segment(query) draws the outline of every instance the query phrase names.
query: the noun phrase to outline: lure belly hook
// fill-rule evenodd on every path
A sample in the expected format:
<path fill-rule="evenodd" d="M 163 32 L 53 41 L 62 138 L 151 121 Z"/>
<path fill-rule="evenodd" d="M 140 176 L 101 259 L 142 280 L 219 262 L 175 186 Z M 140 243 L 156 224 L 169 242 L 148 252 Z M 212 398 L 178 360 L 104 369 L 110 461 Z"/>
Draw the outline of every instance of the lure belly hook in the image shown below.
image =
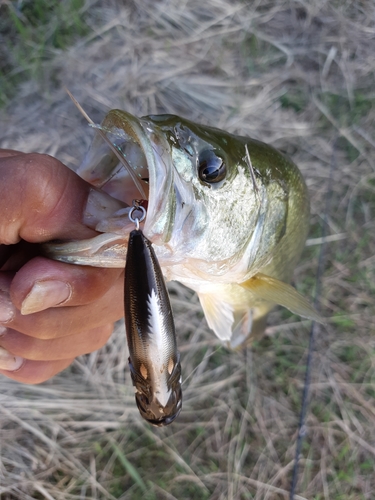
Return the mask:
<path fill-rule="evenodd" d="M 168 294 L 161 270 L 151 243 L 144 235 L 139 228 L 139 223 L 146 217 L 146 211 L 139 201 L 134 201 L 132 210 L 128 213 L 130 220 L 135 223 L 136 229 L 130 233 L 127 253 L 125 273 L 125 319 L 126 331 L 129 349 L 129 362 L 132 380 L 135 390 L 136 402 L 142 417 L 150 423 L 157 426 L 164 426 L 170 424 L 179 414 L 182 406 L 181 373 L 180 356 L 177 350 L 174 322 Z M 135 212 L 141 212 L 141 217 L 132 217 Z"/>

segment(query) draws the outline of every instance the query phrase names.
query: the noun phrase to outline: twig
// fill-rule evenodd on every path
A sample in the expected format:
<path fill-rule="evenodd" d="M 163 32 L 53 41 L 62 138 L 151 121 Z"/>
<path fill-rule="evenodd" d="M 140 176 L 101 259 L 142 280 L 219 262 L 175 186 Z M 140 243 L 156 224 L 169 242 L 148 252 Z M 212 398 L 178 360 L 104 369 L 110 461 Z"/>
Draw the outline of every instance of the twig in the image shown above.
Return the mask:
<path fill-rule="evenodd" d="M 309 344 L 305 375 L 304 385 L 299 423 L 293 472 L 290 494 L 290 500 L 294 500 L 295 496 L 295 491 L 298 478 L 298 474 L 299 462 L 303 440 L 306 434 L 306 427 L 305 422 L 308 404 L 309 389 L 311 381 L 312 360 L 316 333 L 316 322 L 313 320 L 309 336 Z M 333 148 L 328 185 L 326 196 L 325 209 L 322 232 L 322 245 L 320 249 L 317 273 L 316 276 L 316 288 L 314 300 L 314 307 L 319 311 L 319 298 L 321 294 L 321 281 L 324 265 L 326 245 L 326 233 L 328 225 L 327 222 L 330 206 L 332 189 L 333 173 L 336 163 L 335 150 L 337 138 L 334 143 Z"/>

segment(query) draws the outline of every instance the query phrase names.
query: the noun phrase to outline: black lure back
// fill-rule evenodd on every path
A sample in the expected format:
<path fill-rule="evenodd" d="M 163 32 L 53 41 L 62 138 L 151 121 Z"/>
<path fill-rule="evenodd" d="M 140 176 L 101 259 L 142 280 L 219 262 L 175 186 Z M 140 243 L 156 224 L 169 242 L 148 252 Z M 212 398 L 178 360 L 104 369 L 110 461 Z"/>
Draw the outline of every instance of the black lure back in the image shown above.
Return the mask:
<path fill-rule="evenodd" d="M 132 379 L 136 391 L 135 395 L 137 404 L 142 417 L 152 424 L 158 426 L 169 425 L 180 413 L 182 404 L 181 373 L 180 356 L 177 350 L 174 321 L 168 293 L 160 267 L 151 243 L 140 230 L 135 229 L 130 233 L 127 253 L 125 273 L 125 323 L 130 356 L 129 361 Z"/>

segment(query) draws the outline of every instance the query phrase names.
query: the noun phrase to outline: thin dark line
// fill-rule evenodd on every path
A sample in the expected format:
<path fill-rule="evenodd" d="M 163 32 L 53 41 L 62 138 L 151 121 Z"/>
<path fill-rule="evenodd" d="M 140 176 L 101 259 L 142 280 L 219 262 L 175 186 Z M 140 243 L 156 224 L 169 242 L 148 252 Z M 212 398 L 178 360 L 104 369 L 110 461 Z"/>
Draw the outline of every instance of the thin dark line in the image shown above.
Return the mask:
<path fill-rule="evenodd" d="M 294 500 L 294 496 L 298 477 L 299 462 L 303 440 L 306 434 L 305 420 L 309 401 L 308 400 L 309 390 L 311 378 L 312 362 L 316 333 L 316 327 L 317 323 L 313 321 L 310 329 L 308 353 L 307 358 L 304 384 L 299 422 L 294 465 L 290 494 L 290 500 Z M 328 214 L 330 211 L 333 176 L 333 173 L 336 166 L 336 158 L 335 154 L 337 138 L 334 142 L 333 147 L 327 191 L 326 195 L 324 216 L 323 220 L 322 235 L 323 240 L 320 251 L 316 276 L 316 287 L 314 299 L 314 307 L 319 311 L 319 301 L 322 286 L 321 279 L 324 270 L 326 246 L 324 239 L 326 235 Z"/>

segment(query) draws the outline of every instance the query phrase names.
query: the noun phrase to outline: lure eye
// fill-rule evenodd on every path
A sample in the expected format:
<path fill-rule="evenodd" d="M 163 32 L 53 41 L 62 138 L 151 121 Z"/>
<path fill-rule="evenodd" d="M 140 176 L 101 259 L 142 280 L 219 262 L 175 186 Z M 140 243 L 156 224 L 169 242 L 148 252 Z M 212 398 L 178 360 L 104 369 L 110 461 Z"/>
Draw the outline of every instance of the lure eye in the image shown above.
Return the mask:
<path fill-rule="evenodd" d="M 226 165 L 221 157 L 217 156 L 213 150 L 204 150 L 199 155 L 198 174 L 201 181 L 207 184 L 212 184 L 217 183 L 225 179 L 227 171 Z"/>

